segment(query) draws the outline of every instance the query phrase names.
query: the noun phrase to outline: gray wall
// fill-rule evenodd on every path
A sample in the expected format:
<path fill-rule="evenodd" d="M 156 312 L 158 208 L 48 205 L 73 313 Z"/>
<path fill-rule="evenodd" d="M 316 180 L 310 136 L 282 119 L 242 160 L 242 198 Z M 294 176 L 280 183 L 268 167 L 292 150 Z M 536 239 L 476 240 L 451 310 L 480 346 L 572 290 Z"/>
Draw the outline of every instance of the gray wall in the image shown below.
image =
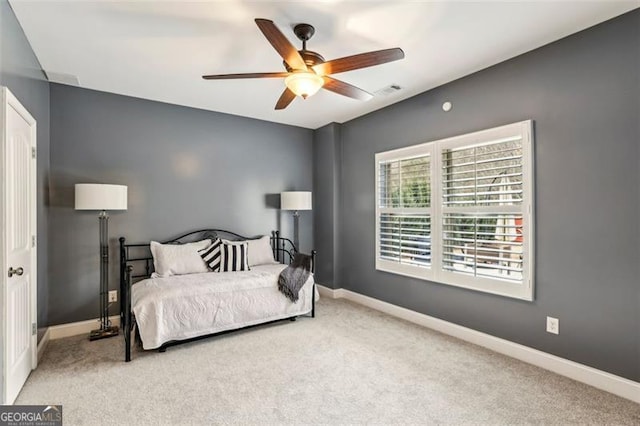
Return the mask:
<path fill-rule="evenodd" d="M 38 321 L 40 326 L 47 325 L 48 267 L 47 254 L 48 236 L 48 197 L 47 193 L 49 182 L 49 84 L 33 51 L 9 4 L 6 0 L 0 0 L 0 85 L 8 87 L 12 92 L 37 121 L 37 195 L 38 199 L 37 212 L 38 239 L 37 243 L 38 249 Z"/>
<path fill-rule="evenodd" d="M 50 270 L 49 321 L 51 325 L 98 317 L 98 212 L 75 211 L 73 188 L 77 182 L 127 184 L 129 191 L 129 209 L 124 212 L 112 212 L 110 216 L 111 270 L 110 289 L 118 288 L 117 237 L 124 236 L 131 242 L 144 242 L 153 239 L 167 239 L 185 231 L 213 227 L 231 230 L 246 235 L 265 234 L 277 228 L 291 238 L 293 219 L 291 213 L 278 210 L 279 196 L 273 195 L 285 190 L 312 190 L 312 131 L 305 129 L 61 85 L 51 84 L 51 145 Z M 312 246 L 312 212 L 301 212 L 300 242 L 303 250 L 309 250 Z"/>
<path fill-rule="evenodd" d="M 337 242 L 339 235 L 338 214 L 340 206 L 340 177 L 341 151 L 340 124 L 332 123 L 314 131 L 313 146 L 314 169 L 313 204 L 314 230 L 316 244 L 315 249 L 319 252 L 315 269 L 315 278 L 318 283 L 328 287 L 335 288 L 337 284 L 336 274 L 339 269 L 339 262 Z"/>
<path fill-rule="evenodd" d="M 8 87 L 11 91 L 37 121 L 37 216 L 38 238 L 37 242 L 38 258 L 38 323 L 40 327 L 47 325 L 48 290 L 47 261 L 47 234 L 48 230 L 47 203 L 47 196 L 49 165 L 49 85 L 35 56 L 7 0 L 0 0 L 0 85 Z M 2 355 L 4 351 L 0 344 L 0 365 L 2 365 Z M 0 378 L 0 393 L 4 387 Z M 2 307 L 0 303 L 0 319 L 2 316 Z"/>
<path fill-rule="evenodd" d="M 635 380 L 640 381 L 640 228 L 639 160 L 640 128 L 640 11 L 636 11 L 498 65 L 342 125 L 341 208 L 337 218 L 341 237 L 336 245 L 345 268 L 338 272 L 340 286 L 354 291 Z M 535 119 L 536 203 L 536 300 L 531 303 L 376 271 L 374 264 L 374 153 L 518 121 Z M 545 316 L 560 318 L 560 335 L 545 333 Z M 316 246 L 323 246 L 331 236 L 327 230 L 316 229 Z M 330 192 L 331 179 L 316 183 L 316 192 Z M 447 100 L 453 103 L 453 111 L 444 114 L 440 106 Z"/>

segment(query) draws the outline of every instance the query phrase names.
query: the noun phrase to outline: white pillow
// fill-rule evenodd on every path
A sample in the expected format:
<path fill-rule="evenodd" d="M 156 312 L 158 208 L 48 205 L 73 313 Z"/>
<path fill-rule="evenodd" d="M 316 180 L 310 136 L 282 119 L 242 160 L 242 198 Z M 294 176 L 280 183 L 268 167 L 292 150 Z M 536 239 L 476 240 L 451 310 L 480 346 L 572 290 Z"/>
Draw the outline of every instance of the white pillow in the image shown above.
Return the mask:
<path fill-rule="evenodd" d="M 248 244 L 248 263 L 249 267 L 266 264 L 273 264 L 277 263 L 274 258 L 269 236 L 267 235 L 260 238 L 247 240 Z M 222 242 L 227 244 L 232 243 L 238 243 L 238 241 L 224 240 L 223 238 Z"/>
<path fill-rule="evenodd" d="M 210 238 L 196 242 L 184 244 L 162 244 L 151 240 L 150 247 L 154 262 L 154 267 L 155 271 L 152 275 L 152 278 L 162 278 L 176 275 L 209 272 L 206 264 L 197 251 L 208 247 L 211 243 Z"/>
<path fill-rule="evenodd" d="M 273 251 L 270 241 L 270 237 L 267 235 L 258 239 L 248 240 L 248 257 L 249 267 L 264 264 L 272 264 L 277 263 L 274 258 Z"/>

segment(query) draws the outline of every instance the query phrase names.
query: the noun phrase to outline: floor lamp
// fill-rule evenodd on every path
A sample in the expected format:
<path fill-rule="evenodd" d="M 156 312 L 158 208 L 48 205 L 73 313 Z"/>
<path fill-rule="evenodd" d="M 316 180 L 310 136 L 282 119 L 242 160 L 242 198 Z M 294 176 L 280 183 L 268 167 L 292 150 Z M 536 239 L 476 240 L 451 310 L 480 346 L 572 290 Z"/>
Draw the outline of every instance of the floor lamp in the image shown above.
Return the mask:
<path fill-rule="evenodd" d="M 305 191 L 289 191 L 280 193 L 281 199 L 281 210 L 293 210 L 294 224 L 294 243 L 296 250 L 300 251 L 299 240 L 299 211 L 304 210 L 312 210 L 312 193 Z"/>
<path fill-rule="evenodd" d="M 90 341 L 118 335 L 118 326 L 112 326 L 109 319 L 108 284 L 109 253 L 108 224 L 109 217 L 107 211 L 112 210 L 127 210 L 127 186 L 121 185 L 97 184 L 75 184 L 75 210 L 92 210 L 99 211 L 100 265 L 100 328 L 90 332 Z"/>

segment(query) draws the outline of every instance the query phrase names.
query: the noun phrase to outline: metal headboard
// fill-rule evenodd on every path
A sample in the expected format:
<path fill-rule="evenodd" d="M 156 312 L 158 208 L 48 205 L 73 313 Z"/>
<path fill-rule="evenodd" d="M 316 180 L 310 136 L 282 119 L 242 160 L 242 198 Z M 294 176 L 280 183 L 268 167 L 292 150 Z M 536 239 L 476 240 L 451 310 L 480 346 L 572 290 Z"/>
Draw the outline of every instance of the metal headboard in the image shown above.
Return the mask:
<path fill-rule="evenodd" d="M 125 268 L 129 266 L 133 267 L 131 276 L 132 280 L 137 280 L 149 278 L 153 271 L 153 259 L 150 249 L 150 243 L 143 243 L 127 244 L 124 237 L 120 237 L 120 264 L 121 282 L 125 272 Z M 229 240 L 246 240 L 258 238 L 262 236 L 252 237 L 247 237 L 231 231 L 216 229 L 207 229 L 203 230 L 192 231 L 174 238 L 165 241 L 161 241 L 162 244 L 181 244 L 208 239 L 214 240 L 217 237 Z M 289 238 L 280 237 L 279 231 L 273 231 L 270 239 L 274 257 L 278 262 L 287 264 L 291 262 L 298 251 L 293 242 Z"/>

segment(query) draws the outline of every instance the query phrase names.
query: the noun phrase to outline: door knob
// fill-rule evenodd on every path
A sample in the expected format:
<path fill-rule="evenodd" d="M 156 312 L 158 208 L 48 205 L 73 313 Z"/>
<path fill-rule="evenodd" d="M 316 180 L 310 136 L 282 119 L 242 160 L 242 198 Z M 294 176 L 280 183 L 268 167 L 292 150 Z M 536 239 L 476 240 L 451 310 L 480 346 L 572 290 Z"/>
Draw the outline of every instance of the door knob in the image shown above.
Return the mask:
<path fill-rule="evenodd" d="M 14 275 L 18 275 L 19 276 L 23 275 L 24 270 L 23 269 L 22 267 L 18 267 L 17 269 L 12 269 L 14 268 L 10 267 L 8 273 L 8 275 L 10 278 Z"/>

